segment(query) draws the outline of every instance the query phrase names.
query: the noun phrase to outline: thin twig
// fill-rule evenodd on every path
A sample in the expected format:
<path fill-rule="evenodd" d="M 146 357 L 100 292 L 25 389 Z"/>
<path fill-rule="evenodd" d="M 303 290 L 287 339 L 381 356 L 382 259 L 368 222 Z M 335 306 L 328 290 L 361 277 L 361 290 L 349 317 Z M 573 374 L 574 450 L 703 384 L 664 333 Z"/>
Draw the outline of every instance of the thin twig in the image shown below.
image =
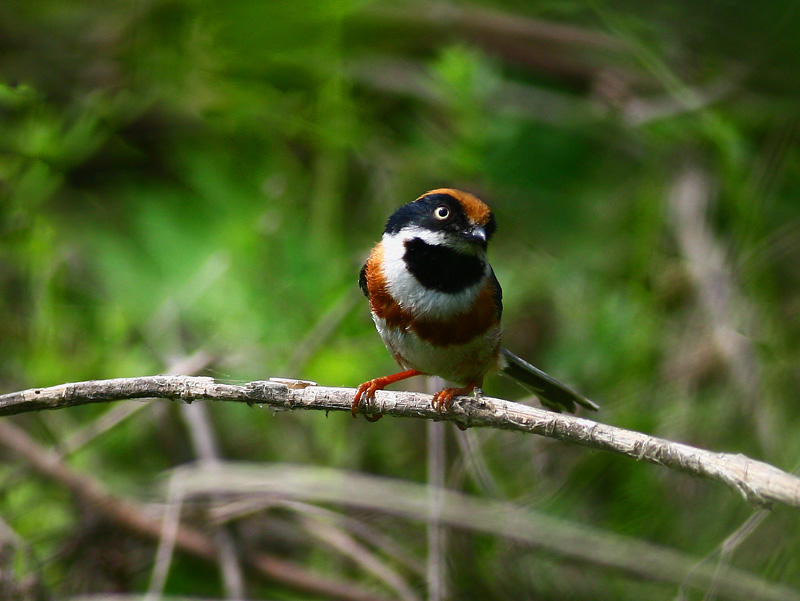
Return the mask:
<path fill-rule="evenodd" d="M 713 601 L 716 597 L 719 581 L 724 570 L 730 567 L 732 555 L 738 548 L 767 518 L 771 513 L 768 509 L 758 508 L 734 532 L 727 537 L 708 555 L 700 561 L 698 565 L 714 562 L 716 573 L 702 601 Z M 679 591 L 680 599 L 688 599 L 688 579 L 682 583 Z M 797 474 L 795 469 L 793 473 Z"/>
<path fill-rule="evenodd" d="M 427 543 L 427 600 L 432 601 L 441 601 L 448 598 L 447 590 L 448 588 L 446 563 L 447 533 L 440 519 L 442 497 L 440 493 L 444 490 L 445 482 L 445 447 L 444 432 L 440 424 L 428 422 L 427 426 L 428 454 L 428 485 L 429 518 L 426 525 Z"/>
<path fill-rule="evenodd" d="M 729 536 L 709 554 L 703 558 L 687 572 L 686 578 L 680 585 L 676 601 L 685 601 L 690 599 L 691 582 L 699 569 L 710 570 L 713 575 L 707 586 L 703 601 L 713 601 L 718 591 L 720 581 L 724 578 L 724 572 L 730 568 L 730 557 L 737 546 L 758 527 L 769 514 L 769 510 L 761 508 L 756 510 L 733 534 Z"/>
<path fill-rule="evenodd" d="M 245 590 L 243 570 L 239 559 L 233 533 L 226 525 L 222 525 L 212 533 L 216 547 L 226 599 L 237 600 L 243 599 Z M 200 460 L 207 463 L 214 463 L 220 461 L 219 446 L 217 440 L 206 405 L 200 404 L 182 404 L 181 409 L 181 414 L 187 426 L 195 453 Z"/>
<path fill-rule="evenodd" d="M 345 514 L 307 503 L 293 500 L 267 498 L 254 500 L 250 499 L 233 502 L 227 501 L 223 504 L 217 504 L 208 513 L 211 525 L 230 522 L 275 507 L 295 512 L 302 517 L 312 516 L 319 519 L 327 519 L 329 524 L 334 524 L 357 539 L 384 555 L 392 558 L 394 562 L 420 577 L 424 577 L 426 569 L 422 562 L 412 555 L 402 542 L 365 522 Z"/>
<path fill-rule="evenodd" d="M 457 433 L 456 440 L 460 450 L 460 457 L 464 464 L 464 469 L 470 476 L 473 482 L 484 495 L 493 498 L 503 498 L 500 488 L 487 463 L 479 440 L 475 432 L 468 430 Z"/>
<path fill-rule="evenodd" d="M 159 537 L 157 550 L 147 594 L 146 601 L 158 601 L 162 597 L 173 558 L 178 530 L 180 523 L 180 517 L 182 506 L 182 501 L 179 497 L 176 481 L 172 477 L 168 487 L 167 500 L 162 518 L 161 533 Z"/>
<path fill-rule="evenodd" d="M 420 601 L 420 597 L 414 593 L 411 587 L 400 574 L 369 549 L 357 541 L 346 532 L 334 524 L 327 518 L 314 514 L 301 514 L 300 522 L 308 534 L 347 557 L 366 572 L 388 585 L 401 601 Z"/>
<path fill-rule="evenodd" d="M 445 489 L 446 475 L 446 458 L 445 431 L 441 425 L 433 422 L 427 422 L 427 471 L 429 515 L 426 526 L 427 546 L 427 601 L 441 601 L 448 598 L 448 578 L 446 558 L 447 546 L 447 532 L 440 520 L 442 498 L 441 491 Z M 444 384 L 437 376 L 426 381 L 427 392 L 432 393 L 442 388 Z"/>
<path fill-rule="evenodd" d="M 765 505 L 775 502 L 800 508 L 800 479 L 775 467 L 740 454 L 718 453 L 577 417 L 489 397 L 456 399 L 450 412 L 439 414 L 432 408 L 430 395 L 413 392 L 380 391 L 365 412 L 372 414 L 379 413 L 391 416 L 453 421 L 464 427 L 491 427 L 535 434 L 595 449 L 608 451 L 721 482 L 738 492 L 749 502 Z M 275 411 L 292 410 L 350 411 L 354 389 L 300 385 L 293 387 L 284 382 L 256 381 L 241 385 L 225 384 L 206 377 L 171 376 L 149 376 L 64 384 L 52 387 L 32 389 L 0 396 L 0 416 L 46 409 L 55 409 L 92 403 L 151 397 L 160 397 L 189 402 L 196 400 L 234 401 L 267 406 Z"/>

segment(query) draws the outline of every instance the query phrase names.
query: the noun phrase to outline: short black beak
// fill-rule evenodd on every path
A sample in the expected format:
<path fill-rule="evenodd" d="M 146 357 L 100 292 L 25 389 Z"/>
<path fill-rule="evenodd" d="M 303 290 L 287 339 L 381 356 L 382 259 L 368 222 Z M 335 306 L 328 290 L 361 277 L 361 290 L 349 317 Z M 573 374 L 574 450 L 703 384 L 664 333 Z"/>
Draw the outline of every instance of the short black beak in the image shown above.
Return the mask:
<path fill-rule="evenodd" d="M 477 226 L 465 232 L 461 235 L 468 241 L 482 246 L 486 246 L 487 242 L 487 235 L 484 227 Z"/>

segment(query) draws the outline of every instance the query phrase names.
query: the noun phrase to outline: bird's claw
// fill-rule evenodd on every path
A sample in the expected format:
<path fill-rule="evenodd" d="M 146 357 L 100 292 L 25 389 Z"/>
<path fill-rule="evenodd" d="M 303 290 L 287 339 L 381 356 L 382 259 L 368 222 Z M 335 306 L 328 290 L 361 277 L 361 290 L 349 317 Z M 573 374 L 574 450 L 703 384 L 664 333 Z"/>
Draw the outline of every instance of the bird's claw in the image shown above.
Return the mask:
<path fill-rule="evenodd" d="M 434 395 L 431 403 L 434 409 L 441 414 L 444 410 L 448 411 L 452 408 L 453 399 L 456 395 L 455 392 L 459 389 L 450 388 L 446 388 L 434 394 Z"/>
<path fill-rule="evenodd" d="M 433 408 L 440 414 L 444 411 L 450 411 L 452 407 L 454 399 L 459 396 L 470 394 L 475 389 L 474 385 L 462 388 L 445 388 L 434 395 L 432 401 Z"/>
<path fill-rule="evenodd" d="M 351 415 L 356 419 L 359 412 L 359 403 L 363 400 L 366 408 L 370 400 L 374 399 L 376 391 L 382 388 L 378 379 L 368 381 L 359 385 L 351 405 Z M 382 413 L 377 413 L 373 415 L 364 414 L 365 419 L 370 422 L 375 422 L 382 418 Z"/>

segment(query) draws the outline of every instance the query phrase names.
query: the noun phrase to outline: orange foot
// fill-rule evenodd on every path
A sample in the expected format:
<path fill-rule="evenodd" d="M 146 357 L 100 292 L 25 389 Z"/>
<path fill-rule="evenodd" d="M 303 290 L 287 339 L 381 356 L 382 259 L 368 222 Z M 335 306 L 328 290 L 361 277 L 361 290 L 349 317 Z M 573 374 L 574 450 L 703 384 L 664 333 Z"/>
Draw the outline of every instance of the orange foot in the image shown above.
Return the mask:
<path fill-rule="evenodd" d="M 414 376 L 421 375 L 419 371 L 412 369 L 399 373 L 374 379 L 363 383 L 358 387 L 351 406 L 351 413 L 354 418 L 357 417 L 359 405 L 362 399 L 367 403 L 374 398 L 376 391 L 382 390 L 388 385 Z M 378 421 L 383 415 L 379 413 L 372 415 L 365 414 L 365 418 L 371 422 Z"/>
<path fill-rule="evenodd" d="M 455 397 L 469 394 L 476 388 L 477 384 L 473 384 L 463 388 L 445 388 L 434 395 L 432 401 L 432 405 L 439 413 L 450 410 Z"/>

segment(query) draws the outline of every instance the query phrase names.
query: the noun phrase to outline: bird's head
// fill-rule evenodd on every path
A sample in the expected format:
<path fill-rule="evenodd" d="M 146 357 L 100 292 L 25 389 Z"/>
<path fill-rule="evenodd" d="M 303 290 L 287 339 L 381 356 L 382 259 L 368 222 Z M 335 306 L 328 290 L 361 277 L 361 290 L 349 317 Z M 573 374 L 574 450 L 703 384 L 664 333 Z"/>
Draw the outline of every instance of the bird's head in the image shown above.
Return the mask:
<path fill-rule="evenodd" d="M 443 188 L 430 191 L 414 201 L 402 206 L 393 213 L 387 222 L 384 233 L 390 236 L 402 238 L 406 240 L 419 239 L 429 245 L 445 247 L 463 254 L 484 254 L 487 244 L 496 229 L 495 218 L 487 205 L 472 194 L 454 189 Z"/>

